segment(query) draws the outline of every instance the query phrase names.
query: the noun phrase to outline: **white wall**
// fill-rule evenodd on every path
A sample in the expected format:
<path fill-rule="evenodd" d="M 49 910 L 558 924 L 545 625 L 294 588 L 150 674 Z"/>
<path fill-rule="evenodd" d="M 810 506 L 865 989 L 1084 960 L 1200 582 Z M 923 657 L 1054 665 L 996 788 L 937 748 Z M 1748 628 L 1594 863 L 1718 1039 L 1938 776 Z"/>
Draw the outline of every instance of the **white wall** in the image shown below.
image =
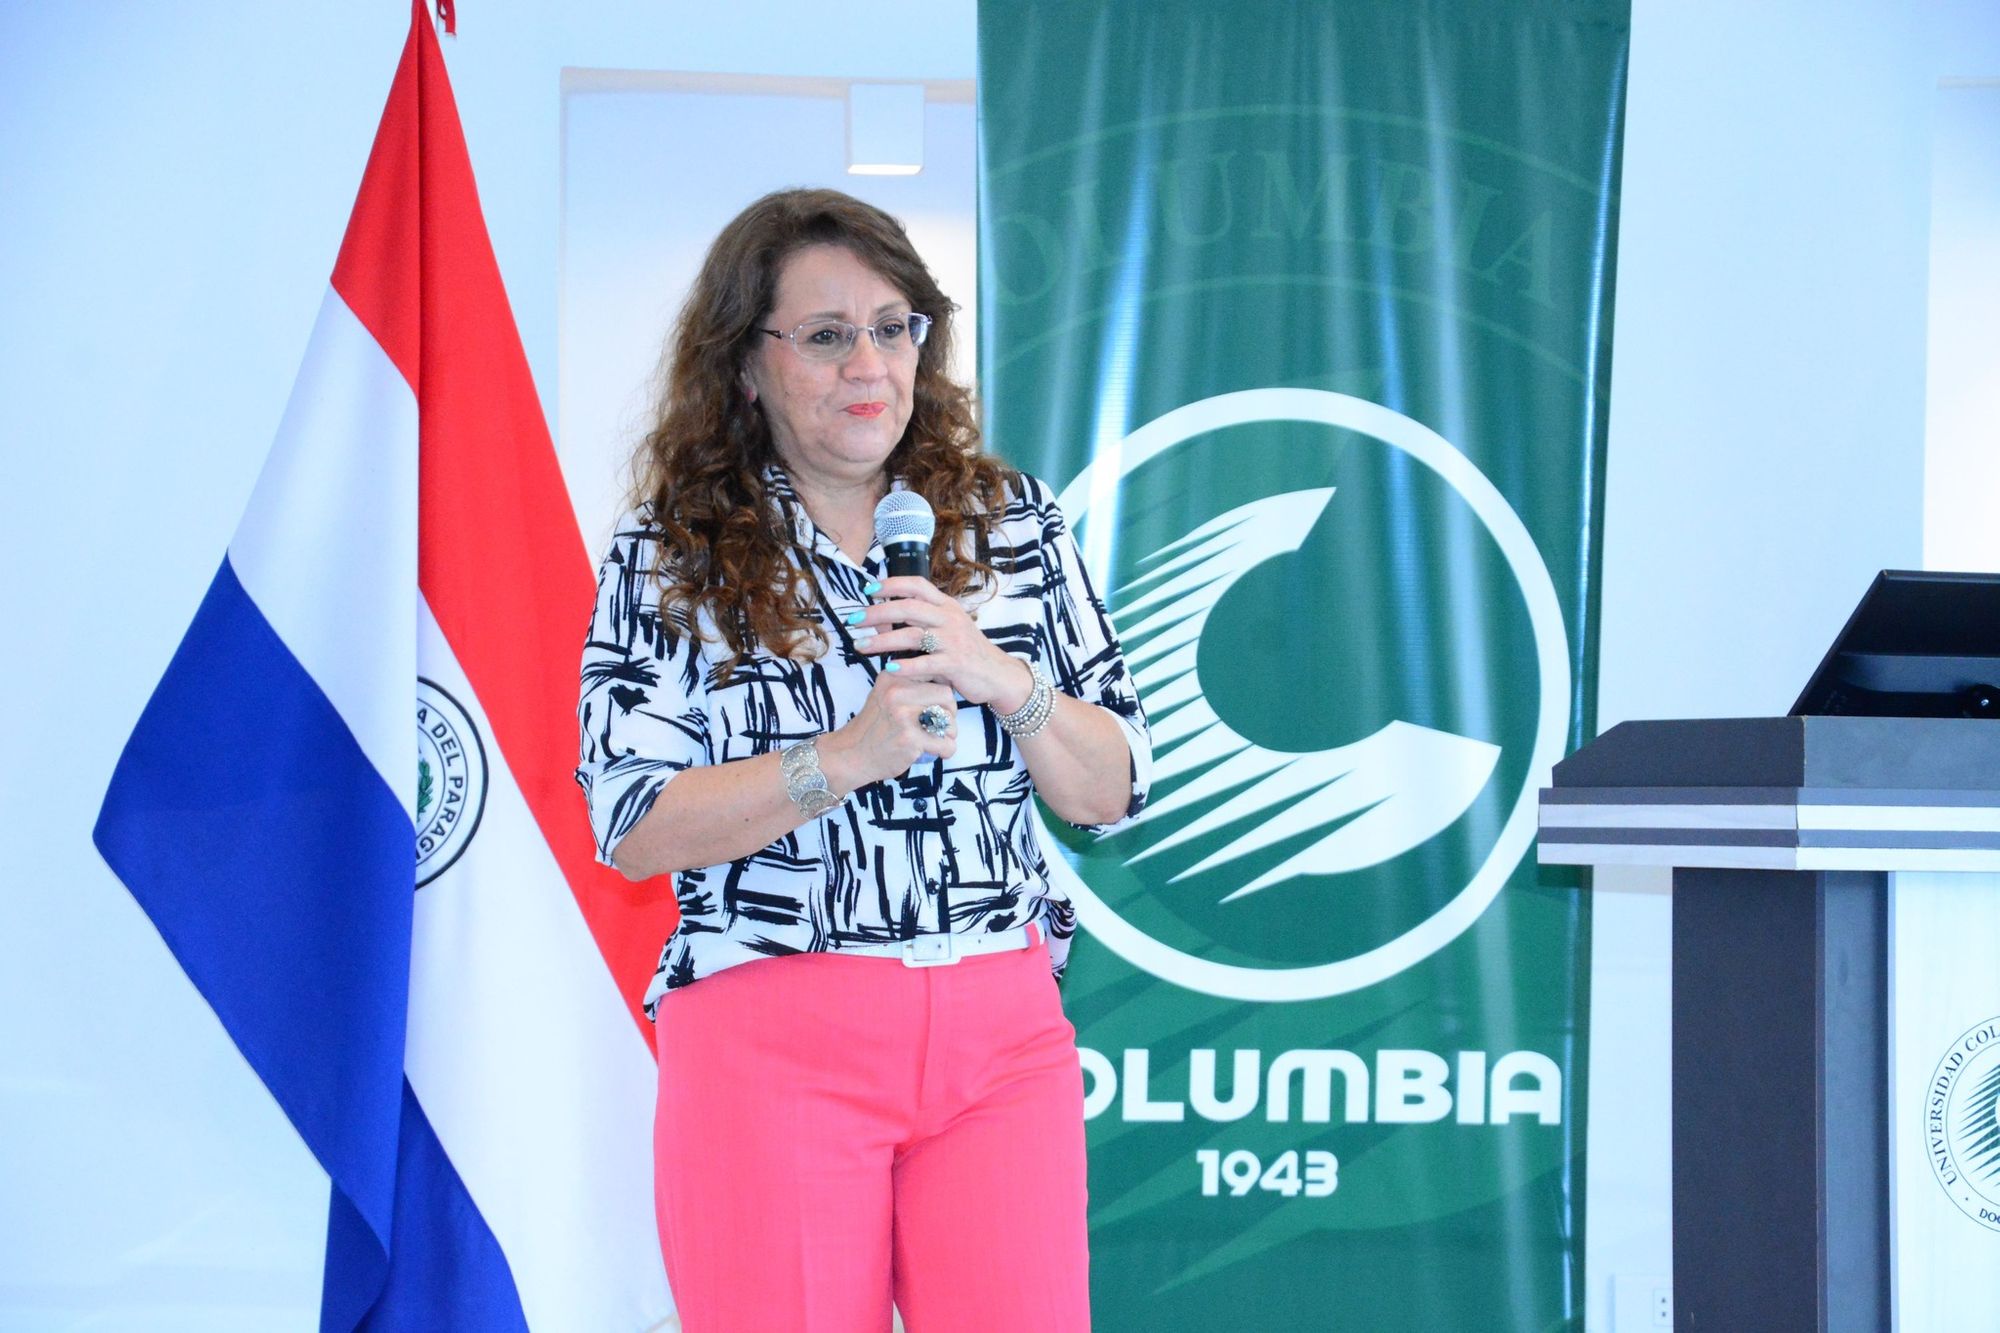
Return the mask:
<path fill-rule="evenodd" d="M 1948 53 L 1947 75 L 1935 93 L 1936 125 L 1932 180 L 1925 552 L 1926 569 L 2000 571 L 2000 524 L 1992 519 L 1996 496 L 2000 496 L 2000 78 L 1989 40 L 1983 62 L 1976 45 L 1958 46 Z M 2000 5 L 1988 11 L 1988 27 L 2000 29 Z"/>
<path fill-rule="evenodd" d="M 275 425 L 341 234 L 407 18 L 400 6 L 160 6 L 0 4 L 0 531 L 9 576 L 0 587 L 0 809 L 0 1329 L 260 1330 L 313 1327 L 325 1182 L 127 896 L 89 849 L 88 829 L 118 750 L 213 572 Z M 1991 2 L 1635 0 L 1611 422 L 1601 719 L 1781 711 L 1873 569 L 1922 559 L 1925 290 L 1935 76 L 2000 74 Z M 546 407 L 560 403 L 561 73 L 565 67 L 961 80 L 974 76 L 972 0 L 879 0 L 866 13 L 792 0 L 713 5 L 485 0 L 462 6 L 462 36 L 446 50 L 503 272 Z M 1665 892 L 1628 879 L 1598 895 L 1588 1254 L 1591 1328 L 1609 1328 L 1611 1275 L 1667 1272 Z M 1958 35 L 1933 46 L 1933 21 Z"/>

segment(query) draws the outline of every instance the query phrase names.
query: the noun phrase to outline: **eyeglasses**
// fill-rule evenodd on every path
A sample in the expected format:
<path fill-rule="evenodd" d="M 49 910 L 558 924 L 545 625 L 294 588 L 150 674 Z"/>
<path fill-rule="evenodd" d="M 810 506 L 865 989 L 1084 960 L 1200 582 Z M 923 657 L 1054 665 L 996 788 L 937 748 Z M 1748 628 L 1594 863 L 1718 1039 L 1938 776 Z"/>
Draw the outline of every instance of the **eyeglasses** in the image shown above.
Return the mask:
<path fill-rule="evenodd" d="M 771 328 L 760 329 L 766 335 L 788 341 L 803 359 L 818 362 L 843 362 L 852 352 L 861 333 L 867 331 L 877 351 L 885 357 L 911 356 L 925 341 L 933 319 L 917 312 L 884 316 L 871 325 L 859 326 L 839 320 L 813 320 L 802 323 L 787 334 Z"/>

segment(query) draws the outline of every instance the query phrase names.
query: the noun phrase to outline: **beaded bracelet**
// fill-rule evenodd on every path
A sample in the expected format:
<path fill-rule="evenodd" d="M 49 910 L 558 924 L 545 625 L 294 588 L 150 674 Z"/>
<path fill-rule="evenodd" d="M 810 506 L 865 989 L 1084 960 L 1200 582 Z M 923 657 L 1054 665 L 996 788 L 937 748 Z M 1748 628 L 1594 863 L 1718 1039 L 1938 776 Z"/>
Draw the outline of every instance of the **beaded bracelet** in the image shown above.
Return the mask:
<path fill-rule="evenodd" d="M 1054 713 L 1055 689 L 1053 684 L 1040 668 L 1030 664 L 1033 683 L 1029 697 L 1021 708 L 1015 712 L 997 716 L 997 720 L 1004 731 L 1017 739 L 1027 739 L 1039 734 L 1047 725 Z"/>

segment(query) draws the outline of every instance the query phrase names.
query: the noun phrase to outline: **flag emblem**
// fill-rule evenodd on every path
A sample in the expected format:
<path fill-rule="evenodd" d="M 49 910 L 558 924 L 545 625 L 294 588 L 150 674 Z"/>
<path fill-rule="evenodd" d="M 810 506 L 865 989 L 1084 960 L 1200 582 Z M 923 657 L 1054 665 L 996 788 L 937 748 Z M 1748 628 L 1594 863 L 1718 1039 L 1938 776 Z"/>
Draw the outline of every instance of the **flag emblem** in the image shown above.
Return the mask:
<path fill-rule="evenodd" d="M 476 833 L 484 811 L 488 776 L 486 749 L 475 724 L 462 704 L 434 681 L 419 676 L 417 708 L 418 779 L 416 805 L 417 888 L 421 888 L 452 867 Z"/>

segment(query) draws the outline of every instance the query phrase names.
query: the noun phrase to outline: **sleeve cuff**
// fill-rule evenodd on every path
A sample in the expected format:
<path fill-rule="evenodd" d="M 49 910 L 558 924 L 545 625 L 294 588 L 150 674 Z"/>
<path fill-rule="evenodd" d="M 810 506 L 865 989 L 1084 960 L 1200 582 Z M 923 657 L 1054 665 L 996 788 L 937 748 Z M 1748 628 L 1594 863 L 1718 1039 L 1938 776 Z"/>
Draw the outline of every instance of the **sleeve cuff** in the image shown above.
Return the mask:
<path fill-rule="evenodd" d="M 652 808 L 667 784 L 686 765 L 669 765 L 662 762 L 627 758 L 593 774 L 589 768 L 578 768 L 576 778 L 585 793 L 591 817 L 596 859 L 602 864 L 616 868 L 614 857 L 618 845 Z"/>
<path fill-rule="evenodd" d="M 1112 713 L 1124 735 L 1129 750 L 1131 783 L 1130 796 L 1125 814 L 1113 822 L 1102 824 L 1085 824 L 1071 822 L 1072 826 L 1100 837 L 1119 831 L 1131 825 L 1143 810 L 1149 795 L 1152 776 L 1152 754 L 1149 736 L 1143 726 L 1122 714 Z"/>

